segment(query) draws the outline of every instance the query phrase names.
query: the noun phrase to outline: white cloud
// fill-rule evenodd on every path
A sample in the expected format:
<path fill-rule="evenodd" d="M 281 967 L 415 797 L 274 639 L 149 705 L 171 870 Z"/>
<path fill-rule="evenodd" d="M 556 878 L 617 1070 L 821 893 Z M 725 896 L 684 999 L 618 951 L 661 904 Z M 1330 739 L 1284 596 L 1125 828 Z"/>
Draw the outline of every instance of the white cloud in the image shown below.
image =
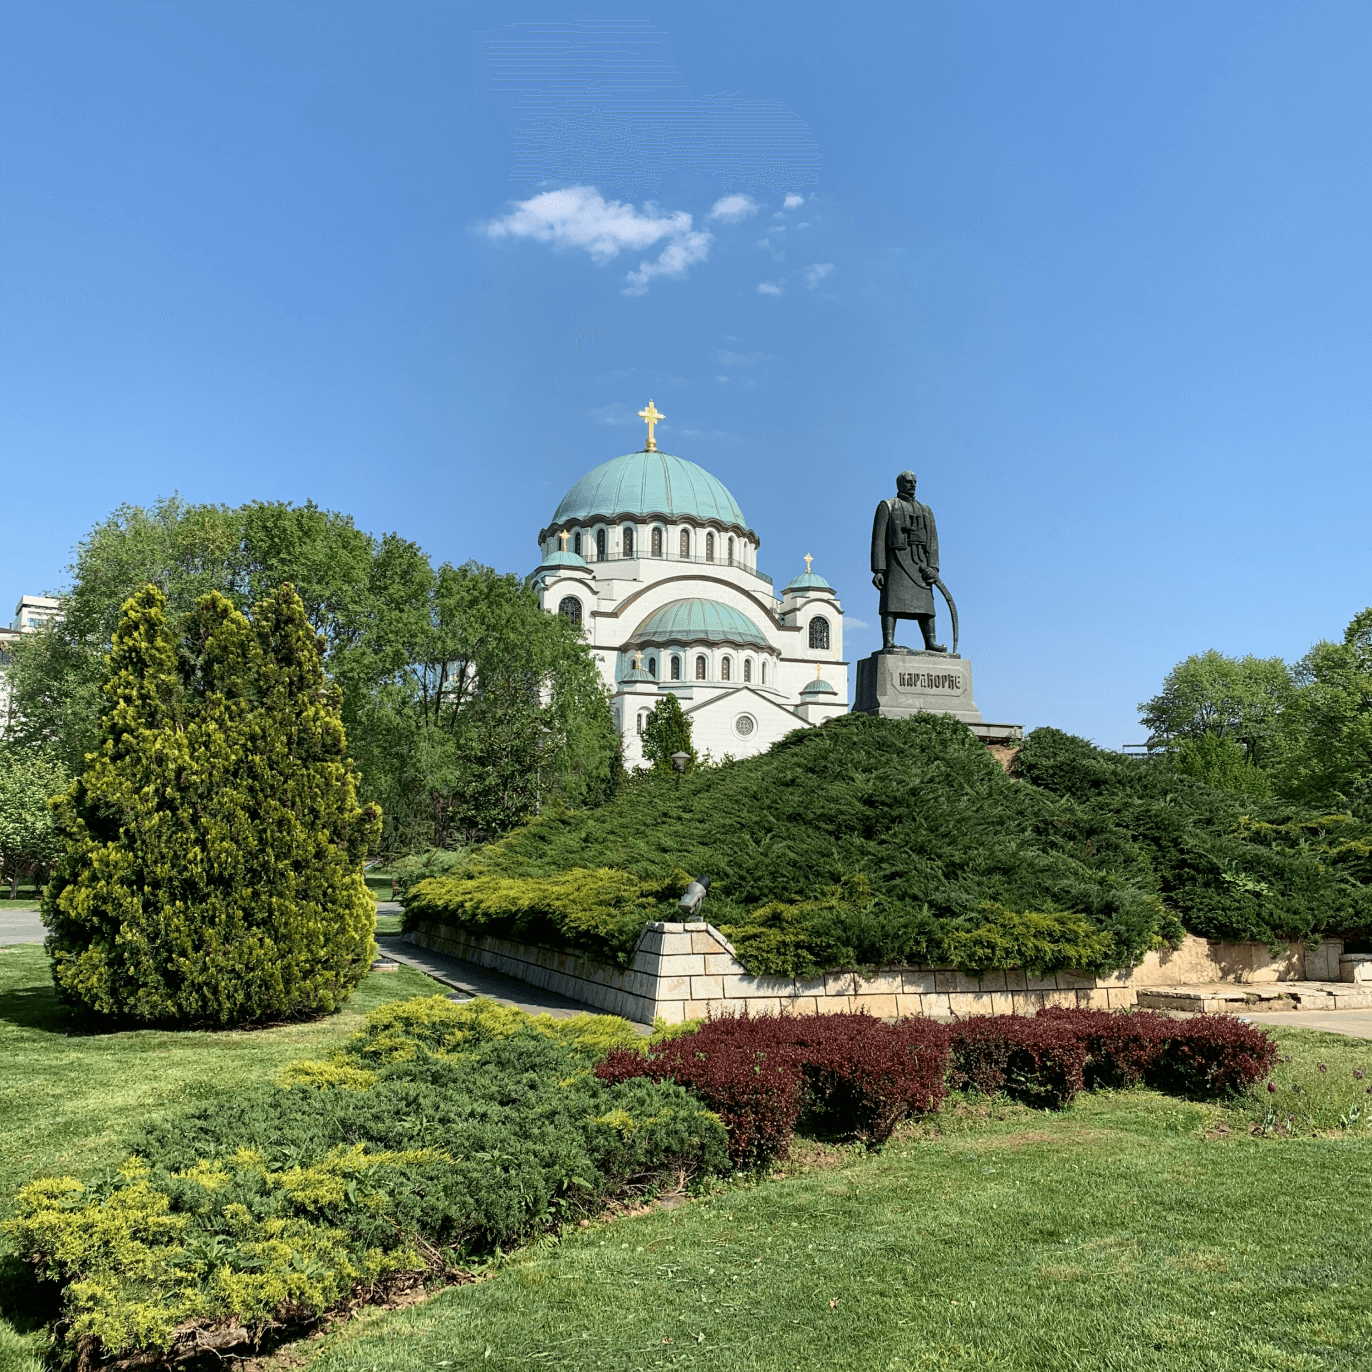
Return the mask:
<path fill-rule="evenodd" d="M 797 208 L 804 203 L 804 197 L 798 194 L 792 193 L 786 195 L 783 204 L 783 208 L 787 210 Z"/>
<path fill-rule="evenodd" d="M 819 285 L 834 269 L 834 263 L 815 263 L 806 269 L 805 274 L 808 288 L 813 289 Z"/>
<path fill-rule="evenodd" d="M 578 186 L 543 193 L 516 204 L 508 214 L 483 226 L 490 239 L 521 238 L 550 244 L 556 249 L 584 249 L 599 265 L 614 259 L 622 251 L 640 251 L 667 240 L 656 261 L 644 259 L 637 270 L 627 274 L 625 295 L 646 294 L 649 282 L 656 277 L 679 277 L 707 258 L 714 235 L 693 228 L 693 216 L 687 211 L 663 212 L 651 201 L 639 208 L 630 203 L 604 199 L 593 186 Z M 725 197 L 728 201 L 747 197 Z"/>
<path fill-rule="evenodd" d="M 785 292 L 782 283 L 762 282 L 757 285 L 756 289 L 757 293 L 773 296 L 780 296 Z"/>
<path fill-rule="evenodd" d="M 645 294 L 652 279 L 659 276 L 679 278 L 685 275 L 689 267 L 705 260 L 714 237 L 708 232 L 696 231 L 685 234 L 665 247 L 656 262 L 642 261 L 638 270 L 627 274 L 625 279 L 628 283 L 622 294 L 633 296 Z"/>
<path fill-rule="evenodd" d="M 716 353 L 716 361 L 721 365 L 733 367 L 744 366 L 774 360 L 775 355 L 758 352 L 741 353 L 725 350 L 721 350 Z"/>
<path fill-rule="evenodd" d="M 748 195 L 736 193 L 717 200 L 706 217 L 710 219 L 717 219 L 727 224 L 737 223 L 757 213 L 759 208 L 759 204 Z"/>
<path fill-rule="evenodd" d="M 640 210 L 631 203 L 604 200 L 593 186 L 577 186 L 546 192 L 516 204 L 510 213 L 485 225 L 489 238 L 526 238 L 564 248 L 583 248 L 598 262 L 610 261 L 623 250 L 640 251 L 667 237 L 681 237 L 692 229 L 692 216 L 684 211 L 661 214 L 651 201 Z"/>
<path fill-rule="evenodd" d="M 726 375 L 721 375 L 716 377 L 717 382 L 723 383 L 727 383 L 729 381 L 729 377 Z"/>
<path fill-rule="evenodd" d="M 844 628 L 852 628 L 865 629 L 870 627 L 869 623 L 849 615 L 843 617 Z"/>

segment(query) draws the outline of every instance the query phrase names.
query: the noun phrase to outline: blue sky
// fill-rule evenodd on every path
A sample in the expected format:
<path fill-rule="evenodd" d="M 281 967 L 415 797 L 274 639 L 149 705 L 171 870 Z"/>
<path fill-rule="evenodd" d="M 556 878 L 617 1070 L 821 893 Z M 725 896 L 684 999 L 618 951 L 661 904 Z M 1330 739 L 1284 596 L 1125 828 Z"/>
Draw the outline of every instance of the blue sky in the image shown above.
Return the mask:
<path fill-rule="evenodd" d="M 1372 9 L 1364 4 L 1188 4 L 610 5 L 585 15 L 550 5 L 11 2 L 0 11 L 0 97 L 5 133 L 0 249 L 0 444 L 8 499 L 0 546 L 0 606 L 60 584 L 75 541 L 112 507 L 174 491 L 204 502 L 307 498 L 417 540 L 436 557 L 529 571 L 537 532 L 577 476 L 643 441 L 634 413 L 652 397 L 666 416 L 659 443 L 721 476 L 762 538 L 760 566 L 784 583 L 810 553 L 844 598 L 850 659 L 880 646 L 866 551 L 873 506 L 908 465 L 936 514 L 982 711 L 989 720 L 1057 725 L 1112 746 L 1142 738 L 1134 710 L 1181 656 L 1208 648 L 1295 658 L 1371 601 L 1369 441 Z"/>

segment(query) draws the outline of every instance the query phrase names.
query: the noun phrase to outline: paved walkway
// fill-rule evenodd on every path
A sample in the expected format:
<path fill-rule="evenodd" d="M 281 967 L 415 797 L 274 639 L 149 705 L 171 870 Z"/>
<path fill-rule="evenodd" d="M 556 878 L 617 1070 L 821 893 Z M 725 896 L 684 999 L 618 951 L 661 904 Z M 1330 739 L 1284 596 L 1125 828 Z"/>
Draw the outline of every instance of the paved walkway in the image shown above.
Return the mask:
<path fill-rule="evenodd" d="M 468 997 L 484 996 L 532 1014 L 547 1013 L 559 1018 L 582 1014 L 599 1014 L 604 1012 L 595 1007 L 537 987 L 486 968 L 408 943 L 399 934 L 378 934 L 377 943 L 382 955 L 419 970 Z M 401 913 L 401 907 L 396 902 L 378 902 L 378 915 Z M 634 1026 L 644 1033 L 652 1032 L 647 1026 Z"/>
<path fill-rule="evenodd" d="M 47 931 L 37 910 L 30 911 L 18 910 L 2 910 L 0 914 L 0 945 L 31 943 L 41 943 L 46 936 Z"/>
<path fill-rule="evenodd" d="M 1372 1038 L 1372 1009 L 1334 1011 L 1296 1011 L 1246 1015 L 1242 1017 L 1262 1026 L 1291 1026 L 1364 1038 Z"/>

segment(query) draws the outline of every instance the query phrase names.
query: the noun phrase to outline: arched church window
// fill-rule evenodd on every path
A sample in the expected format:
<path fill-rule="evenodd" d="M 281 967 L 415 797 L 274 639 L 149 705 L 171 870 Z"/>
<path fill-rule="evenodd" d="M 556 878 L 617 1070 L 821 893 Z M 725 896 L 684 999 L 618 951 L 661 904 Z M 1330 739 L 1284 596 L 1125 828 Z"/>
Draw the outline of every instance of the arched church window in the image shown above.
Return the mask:
<path fill-rule="evenodd" d="M 732 662 L 730 656 L 726 655 L 722 658 L 721 667 L 721 679 L 727 681 L 731 679 Z"/>
<path fill-rule="evenodd" d="M 734 560 L 734 538 L 730 536 L 727 542 L 727 555 L 729 564 L 733 566 Z"/>
<path fill-rule="evenodd" d="M 811 649 L 820 650 L 828 650 L 830 646 L 830 628 L 828 620 L 822 616 L 816 616 L 810 620 L 809 629 L 809 645 Z"/>
<path fill-rule="evenodd" d="M 671 658 L 670 668 L 671 680 L 676 681 L 681 679 L 681 657 L 674 654 Z"/>
<path fill-rule="evenodd" d="M 761 664 L 761 684 L 765 685 L 767 680 L 767 664 L 764 660 Z"/>
<path fill-rule="evenodd" d="M 623 558 L 631 558 L 634 556 L 634 530 L 632 526 L 628 526 L 623 529 L 622 538 Z"/>
<path fill-rule="evenodd" d="M 643 733 L 646 715 L 646 712 L 640 711 L 637 716 L 637 731 L 640 735 Z"/>
<path fill-rule="evenodd" d="M 715 537 L 713 533 L 707 533 L 706 540 L 705 557 L 707 561 L 712 562 L 715 560 Z"/>
<path fill-rule="evenodd" d="M 573 543 L 573 550 L 577 556 L 582 556 L 582 535 L 579 531 L 575 533 Z"/>
<path fill-rule="evenodd" d="M 583 609 L 582 602 L 575 596 L 570 595 L 562 598 L 558 607 L 558 613 L 579 627 L 583 622 Z"/>
<path fill-rule="evenodd" d="M 695 675 L 696 679 L 702 681 L 706 680 L 706 669 L 707 671 L 706 659 L 704 655 L 698 655 L 696 659 L 695 670 Z"/>
<path fill-rule="evenodd" d="M 596 552 L 597 560 L 604 560 L 606 555 L 607 540 L 606 531 L 602 528 L 596 532 Z"/>
<path fill-rule="evenodd" d="M 743 665 L 743 681 L 747 683 L 752 681 L 752 664 L 751 659 L 745 659 Z"/>
<path fill-rule="evenodd" d="M 657 662 L 656 658 L 650 658 L 648 661 L 648 670 L 651 676 L 656 679 L 657 675 Z"/>
<path fill-rule="evenodd" d="M 687 529 L 682 529 L 680 535 L 680 556 L 685 559 L 690 557 L 690 531 Z"/>
<path fill-rule="evenodd" d="M 655 558 L 661 558 L 663 554 L 663 532 L 661 528 L 654 527 L 652 531 L 651 536 L 651 555 Z"/>

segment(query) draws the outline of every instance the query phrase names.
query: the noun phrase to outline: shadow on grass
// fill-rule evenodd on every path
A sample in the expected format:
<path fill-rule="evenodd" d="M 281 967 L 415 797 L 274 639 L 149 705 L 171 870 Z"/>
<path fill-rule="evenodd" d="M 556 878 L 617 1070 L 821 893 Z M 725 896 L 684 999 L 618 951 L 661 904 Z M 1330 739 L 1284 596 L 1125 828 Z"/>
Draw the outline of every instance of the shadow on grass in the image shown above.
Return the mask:
<path fill-rule="evenodd" d="M 58 1284 L 38 1280 L 34 1268 L 14 1254 L 0 1256 L 0 1314 L 20 1334 L 30 1334 L 52 1323 L 60 1313 L 61 1288 Z"/>
<path fill-rule="evenodd" d="M 0 993 L 0 1020 L 18 1027 L 69 1036 L 74 1034 L 83 1035 L 98 1032 L 95 1026 L 87 1025 L 70 1017 L 58 1001 L 55 988 L 50 985 L 29 985 Z"/>

